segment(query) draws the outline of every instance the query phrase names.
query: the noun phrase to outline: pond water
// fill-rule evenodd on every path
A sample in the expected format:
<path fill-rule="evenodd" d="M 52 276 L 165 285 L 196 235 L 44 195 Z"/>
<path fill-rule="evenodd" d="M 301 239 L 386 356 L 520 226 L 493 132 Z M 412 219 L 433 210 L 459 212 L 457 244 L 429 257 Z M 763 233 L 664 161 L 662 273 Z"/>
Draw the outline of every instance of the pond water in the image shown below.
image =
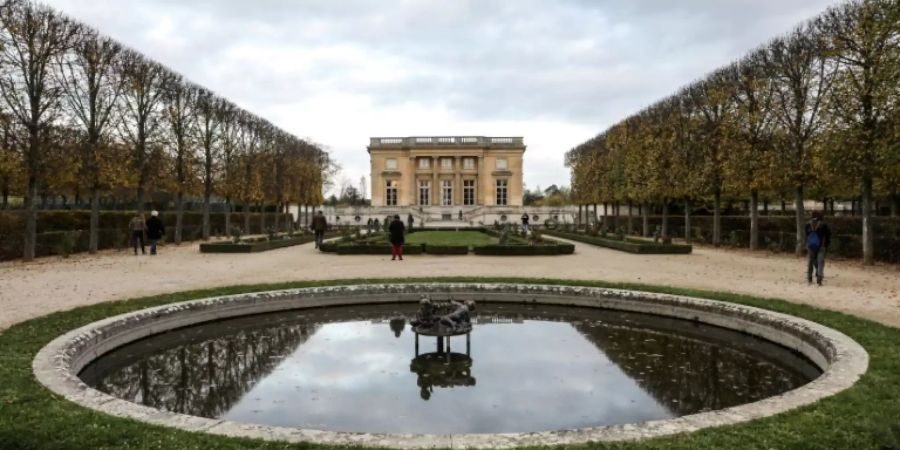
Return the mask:
<path fill-rule="evenodd" d="M 416 304 L 314 309 L 241 318 L 191 327 L 154 336 L 115 350 L 92 363 L 79 375 L 87 384 L 119 398 L 173 412 L 239 422 L 338 431 L 390 433 L 489 433 L 542 431 L 629 423 L 669 418 L 748 403 L 796 388 L 821 375 L 818 368 L 798 354 L 772 343 L 729 330 L 669 318 L 597 309 L 503 304 L 479 304 L 472 335 L 452 338 L 441 353 L 435 337 L 415 336 L 404 318 L 415 315 Z"/>

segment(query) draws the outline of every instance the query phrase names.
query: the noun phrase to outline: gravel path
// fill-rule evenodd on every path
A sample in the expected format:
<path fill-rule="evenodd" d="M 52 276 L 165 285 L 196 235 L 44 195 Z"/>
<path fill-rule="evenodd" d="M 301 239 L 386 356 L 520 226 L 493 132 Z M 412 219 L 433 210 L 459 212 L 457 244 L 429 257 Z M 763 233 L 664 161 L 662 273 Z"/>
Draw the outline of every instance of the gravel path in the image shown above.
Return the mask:
<path fill-rule="evenodd" d="M 900 265 L 864 268 L 857 262 L 828 261 L 825 287 L 808 286 L 805 280 L 805 261 L 790 256 L 700 247 L 691 255 L 651 256 L 633 255 L 577 243 L 576 255 L 539 257 L 435 256 L 411 256 L 401 263 L 382 256 L 341 256 L 318 253 L 310 244 L 252 255 L 200 254 L 197 245 L 161 247 L 159 256 L 134 256 L 127 252 L 103 252 L 95 256 L 77 255 L 69 259 L 48 258 L 32 263 L 9 262 L 0 264 L 0 331 L 15 323 L 56 311 L 108 301 L 219 286 L 304 280 L 372 277 L 502 276 L 560 278 L 644 283 L 776 297 L 848 313 L 900 328 Z"/>

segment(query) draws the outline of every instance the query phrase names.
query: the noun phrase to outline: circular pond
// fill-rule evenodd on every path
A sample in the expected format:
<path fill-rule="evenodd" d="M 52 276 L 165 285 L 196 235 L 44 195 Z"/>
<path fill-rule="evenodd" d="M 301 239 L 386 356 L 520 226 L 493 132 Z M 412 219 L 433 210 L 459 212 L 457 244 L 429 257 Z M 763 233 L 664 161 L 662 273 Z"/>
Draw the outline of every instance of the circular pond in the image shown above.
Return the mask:
<path fill-rule="evenodd" d="M 587 308 L 491 304 L 480 304 L 471 335 L 449 339 L 449 348 L 439 349 L 437 339 L 423 336 L 416 337 L 404 318 L 415 316 L 414 304 L 303 310 L 243 318 L 195 326 L 144 339 L 111 352 L 84 369 L 80 376 L 88 385 L 119 398 L 171 412 L 238 422 L 339 431 L 446 434 L 527 432 L 624 424 L 675 417 L 748 403 L 794 389 L 821 375 L 819 368 L 799 354 L 770 342 L 737 332 L 693 322 L 650 315 Z"/>
<path fill-rule="evenodd" d="M 598 288 L 539 285 L 426 283 L 320 287 L 218 297 L 162 306 L 106 319 L 63 335 L 42 349 L 34 360 L 35 377 L 51 390 L 76 403 L 114 415 L 190 430 L 231 436 L 332 444 L 420 448 L 437 446 L 501 447 L 567 444 L 652 437 L 747 421 L 806 405 L 850 387 L 865 372 L 868 359 L 862 347 L 840 333 L 805 320 L 739 305 L 687 297 Z M 446 339 L 416 334 L 410 324 L 423 293 L 435 299 L 477 300 L 470 333 Z"/>

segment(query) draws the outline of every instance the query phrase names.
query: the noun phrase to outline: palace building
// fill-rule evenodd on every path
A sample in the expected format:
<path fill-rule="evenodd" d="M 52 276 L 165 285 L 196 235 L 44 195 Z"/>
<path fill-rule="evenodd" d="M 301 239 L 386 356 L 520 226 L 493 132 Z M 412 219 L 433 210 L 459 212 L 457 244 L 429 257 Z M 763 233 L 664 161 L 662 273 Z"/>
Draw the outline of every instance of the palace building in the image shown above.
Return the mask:
<path fill-rule="evenodd" d="M 373 207 L 410 208 L 440 212 L 444 216 L 460 211 L 469 211 L 484 207 L 521 207 L 523 203 L 523 156 L 526 148 L 521 137 L 378 137 L 370 139 L 368 150 L 371 160 L 371 194 Z"/>

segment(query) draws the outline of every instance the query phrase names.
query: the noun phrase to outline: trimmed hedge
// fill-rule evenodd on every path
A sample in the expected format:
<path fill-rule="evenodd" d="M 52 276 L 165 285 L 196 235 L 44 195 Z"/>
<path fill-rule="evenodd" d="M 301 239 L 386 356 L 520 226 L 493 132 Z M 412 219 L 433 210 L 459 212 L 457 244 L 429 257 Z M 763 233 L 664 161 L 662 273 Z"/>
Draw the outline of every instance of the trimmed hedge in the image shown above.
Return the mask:
<path fill-rule="evenodd" d="M 551 244 L 549 245 L 491 245 L 475 247 L 474 251 L 476 255 L 491 256 L 531 256 L 564 255 L 574 253 L 574 246 L 570 244 Z"/>
<path fill-rule="evenodd" d="M 305 244 L 315 240 L 315 235 L 303 235 L 295 237 L 284 237 L 280 239 L 272 240 L 262 240 L 255 242 L 244 242 L 236 244 L 232 242 L 204 243 L 199 246 L 202 253 L 255 253 L 287 247 Z"/>
<path fill-rule="evenodd" d="M 338 243 L 336 246 L 336 251 L 338 255 L 392 255 L 392 249 L 391 245 L 383 244 L 366 244 L 362 245 L 350 244 L 344 244 Z M 404 255 L 420 255 L 424 253 L 424 246 L 407 246 L 405 245 L 403 249 Z"/>
<path fill-rule="evenodd" d="M 680 244 L 665 244 L 649 242 L 645 243 L 634 239 L 618 240 L 565 232 L 544 230 L 544 233 L 548 235 L 604 247 L 636 254 L 688 254 L 692 253 L 692 246 Z"/>
<path fill-rule="evenodd" d="M 75 233 L 75 244 L 71 253 L 87 252 L 89 243 L 90 211 L 77 210 L 69 211 L 54 211 L 38 211 L 36 252 L 36 256 L 41 257 L 60 255 L 63 241 L 67 232 Z M 121 249 L 130 247 L 130 234 L 128 230 L 128 224 L 135 213 L 127 211 L 101 211 L 99 219 L 98 242 L 98 249 Z M 25 213 L 21 211 L 0 211 L 0 260 L 14 260 L 22 257 L 24 242 L 24 233 Z M 183 216 L 182 241 L 187 242 L 198 240 L 202 237 L 202 212 L 185 212 Z M 174 242 L 176 216 L 175 212 L 161 212 L 160 216 L 166 227 L 166 235 L 163 242 Z M 211 213 L 210 218 L 211 235 L 223 235 L 225 218 L 224 213 Z M 250 213 L 251 231 L 243 234 L 259 233 L 263 234 L 266 230 L 260 230 L 260 214 Z M 245 216 L 241 213 L 231 213 L 231 225 L 243 228 Z M 274 226 L 274 214 L 266 214 L 266 226 Z M 279 223 L 283 224 L 291 217 L 286 214 Z"/>
<path fill-rule="evenodd" d="M 425 244 L 425 253 L 433 255 L 467 255 L 470 249 L 469 246 L 453 246 L 435 245 L 431 245 Z"/>

